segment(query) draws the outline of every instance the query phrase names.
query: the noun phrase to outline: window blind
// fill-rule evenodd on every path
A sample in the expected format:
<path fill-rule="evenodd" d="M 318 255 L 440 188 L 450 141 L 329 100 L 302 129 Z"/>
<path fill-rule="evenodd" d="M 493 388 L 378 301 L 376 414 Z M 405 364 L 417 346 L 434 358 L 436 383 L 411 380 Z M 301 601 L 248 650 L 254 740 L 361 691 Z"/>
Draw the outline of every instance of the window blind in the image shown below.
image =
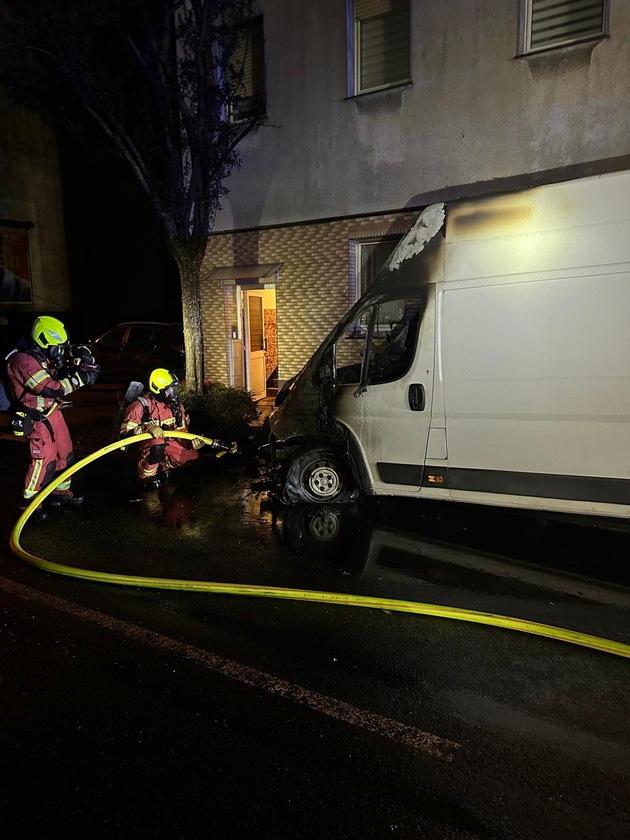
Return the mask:
<path fill-rule="evenodd" d="M 580 40 L 604 34 L 604 10 L 605 0 L 532 0 L 530 45 L 532 49 Z"/>
<path fill-rule="evenodd" d="M 232 54 L 231 61 L 234 76 L 235 92 L 238 96 L 236 103 L 232 105 L 230 112 L 230 121 L 237 122 L 265 114 L 266 107 L 265 80 L 263 17 L 259 16 L 250 20 L 246 29 L 240 37 Z"/>
<path fill-rule="evenodd" d="M 389 13 L 392 11 L 392 0 L 355 0 L 355 20 L 362 20 L 366 18 Z"/>
<path fill-rule="evenodd" d="M 357 33 L 359 53 L 358 72 L 359 90 L 369 90 L 410 80 L 409 65 L 410 56 L 409 43 L 410 37 L 409 0 L 355 0 L 355 22 Z"/>

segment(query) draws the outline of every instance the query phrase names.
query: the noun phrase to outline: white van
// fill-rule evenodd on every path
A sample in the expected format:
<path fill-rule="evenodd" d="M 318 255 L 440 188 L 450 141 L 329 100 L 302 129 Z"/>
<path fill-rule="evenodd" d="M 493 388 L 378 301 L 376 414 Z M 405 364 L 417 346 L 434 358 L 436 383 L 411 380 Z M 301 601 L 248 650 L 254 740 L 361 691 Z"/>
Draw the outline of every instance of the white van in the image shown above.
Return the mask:
<path fill-rule="evenodd" d="M 427 207 L 392 255 L 368 291 L 331 332 L 300 373 L 282 388 L 270 418 L 272 463 L 281 468 L 285 502 L 347 502 L 360 494 L 416 497 L 606 517 L 630 517 L 630 172 L 625 171 Z"/>

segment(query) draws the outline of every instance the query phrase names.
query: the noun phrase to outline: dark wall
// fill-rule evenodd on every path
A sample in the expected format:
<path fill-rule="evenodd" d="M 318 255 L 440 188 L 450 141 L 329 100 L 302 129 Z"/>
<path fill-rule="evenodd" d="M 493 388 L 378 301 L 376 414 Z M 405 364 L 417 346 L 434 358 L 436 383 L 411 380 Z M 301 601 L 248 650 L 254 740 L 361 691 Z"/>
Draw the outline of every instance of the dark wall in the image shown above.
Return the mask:
<path fill-rule="evenodd" d="M 159 224 L 141 188 L 123 165 L 91 150 L 87 151 L 69 136 L 62 136 L 60 143 L 68 255 L 73 311 L 69 318 L 75 338 L 93 336 L 122 320 L 137 319 L 181 320 L 181 292 L 176 266 L 164 243 Z"/>

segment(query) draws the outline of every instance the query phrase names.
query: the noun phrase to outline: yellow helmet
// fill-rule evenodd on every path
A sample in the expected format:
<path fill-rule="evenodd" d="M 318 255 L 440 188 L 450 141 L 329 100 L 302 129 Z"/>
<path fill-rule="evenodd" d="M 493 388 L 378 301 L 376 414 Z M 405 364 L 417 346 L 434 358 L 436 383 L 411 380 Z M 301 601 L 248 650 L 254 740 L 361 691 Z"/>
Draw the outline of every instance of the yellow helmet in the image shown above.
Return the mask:
<path fill-rule="evenodd" d="M 46 351 L 51 358 L 58 358 L 62 356 L 65 346 L 68 341 L 68 336 L 64 324 L 59 320 L 51 316 L 39 316 L 34 320 L 31 330 L 31 337 L 40 348 Z"/>
<path fill-rule="evenodd" d="M 177 377 L 165 368 L 157 368 L 151 372 L 149 380 L 149 388 L 159 401 L 166 402 L 173 402 L 177 401 L 177 396 L 175 390 L 180 383 Z"/>

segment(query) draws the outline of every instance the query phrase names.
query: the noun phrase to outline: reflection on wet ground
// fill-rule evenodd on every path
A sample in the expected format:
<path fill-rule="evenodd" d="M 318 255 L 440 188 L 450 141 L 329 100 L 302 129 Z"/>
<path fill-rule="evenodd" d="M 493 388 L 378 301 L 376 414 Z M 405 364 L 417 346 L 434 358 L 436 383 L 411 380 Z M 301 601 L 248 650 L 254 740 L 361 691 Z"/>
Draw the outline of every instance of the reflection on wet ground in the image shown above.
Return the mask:
<path fill-rule="evenodd" d="M 25 528 L 20 544 L 28 551 L 55 562 L 88 567 L 95 570 L 156 577 L 215 580 L 314 588 L 332 584 L 365 587 L 368 579 L 399 576 L 408 590 L 410 582 L 463 586 L 468 576 L 467 586 L 490 566 L 505 570 L 506 557 L 514 568 L 560 572 L 580 580 L 581 576 L 621 586 L 630 585 L 628 562 L 630 535 L 559 523 L 506 511 L 453 504 L 439 505 L 404 499 L 363 499 L 359 504 L 318 506 L 284 506 L 276 500 L 268 479 L 255 459 L 218 460 L 208 454 L 192 465 L 174 472 L 165 486 L 133 504 L 135 453 L 119 451 L 89 464 L 75 477 L 75 486 L 88 496 L 82 510 L 52 512 L 48 522 Z M 457 583 L 453 578 L 453 562 L 457 568 Z"/>
<path fill-rule="evenodd" d="M 435 503 L 399 498 L 365 498 L 352 505 L 316 507 L 298 505 L 284 507 L 275 500 L 272 481 L 252 449 L 239 459 L 217 459 L 205 450 L 197 463 L 176 472 L 161 491 L 149 495 L 137 504 L 131 504 L 136 453 L 133 446 L 129 451 L 112 453 L 88 464 L 72 481 L 88 495 L 83 509 L 66 513 L 52 512 L 49 522 L 26 527 L 21 540 L 24 547 L 51 559 L 122 573 L 228 579 L 235 574 L 254 583 L 262 575 L 285 585 L 289 570 L 338 573 L 346 583 L 359 577 L 365 579 L 374 563 L 374 545 L 380 545 L 378 566 L 412 579 L 446 580 L 446 570 L 437 563 L 438 546 L 443 558 L 447 545 L 468 553 L 491 555 L 509 559 L 512 566 L 559 571 L 572 576 L 590 578 L 630 587 L 630 534 L 565 523 L 502 509 L 450 503 Z M 95 390 L 77 394 L 75 413 L 75 445 L 81 458 L 116 438 L 113 420 L 117 410 L 118 390 Z M 19 446 L 6 444 L 5 462 Z M 20 481 L 22 466 L 18 467 L 15 482 Z M 479 566 L 476 555 L 467 565 Z"/>
<path fill-rule="evenodd" d="M 580 524 L 528 513 L 496 508 L 450 503 L 441 504 L 419 503 L 412 500 L 374 499 L 369 503 L 370 517 L 382 527 L 393 527 L 439 541 L 535 566 L 608 581 L 624 585 L 630 585 L 630 531 L 605 530 L 591 522 Z"/>

